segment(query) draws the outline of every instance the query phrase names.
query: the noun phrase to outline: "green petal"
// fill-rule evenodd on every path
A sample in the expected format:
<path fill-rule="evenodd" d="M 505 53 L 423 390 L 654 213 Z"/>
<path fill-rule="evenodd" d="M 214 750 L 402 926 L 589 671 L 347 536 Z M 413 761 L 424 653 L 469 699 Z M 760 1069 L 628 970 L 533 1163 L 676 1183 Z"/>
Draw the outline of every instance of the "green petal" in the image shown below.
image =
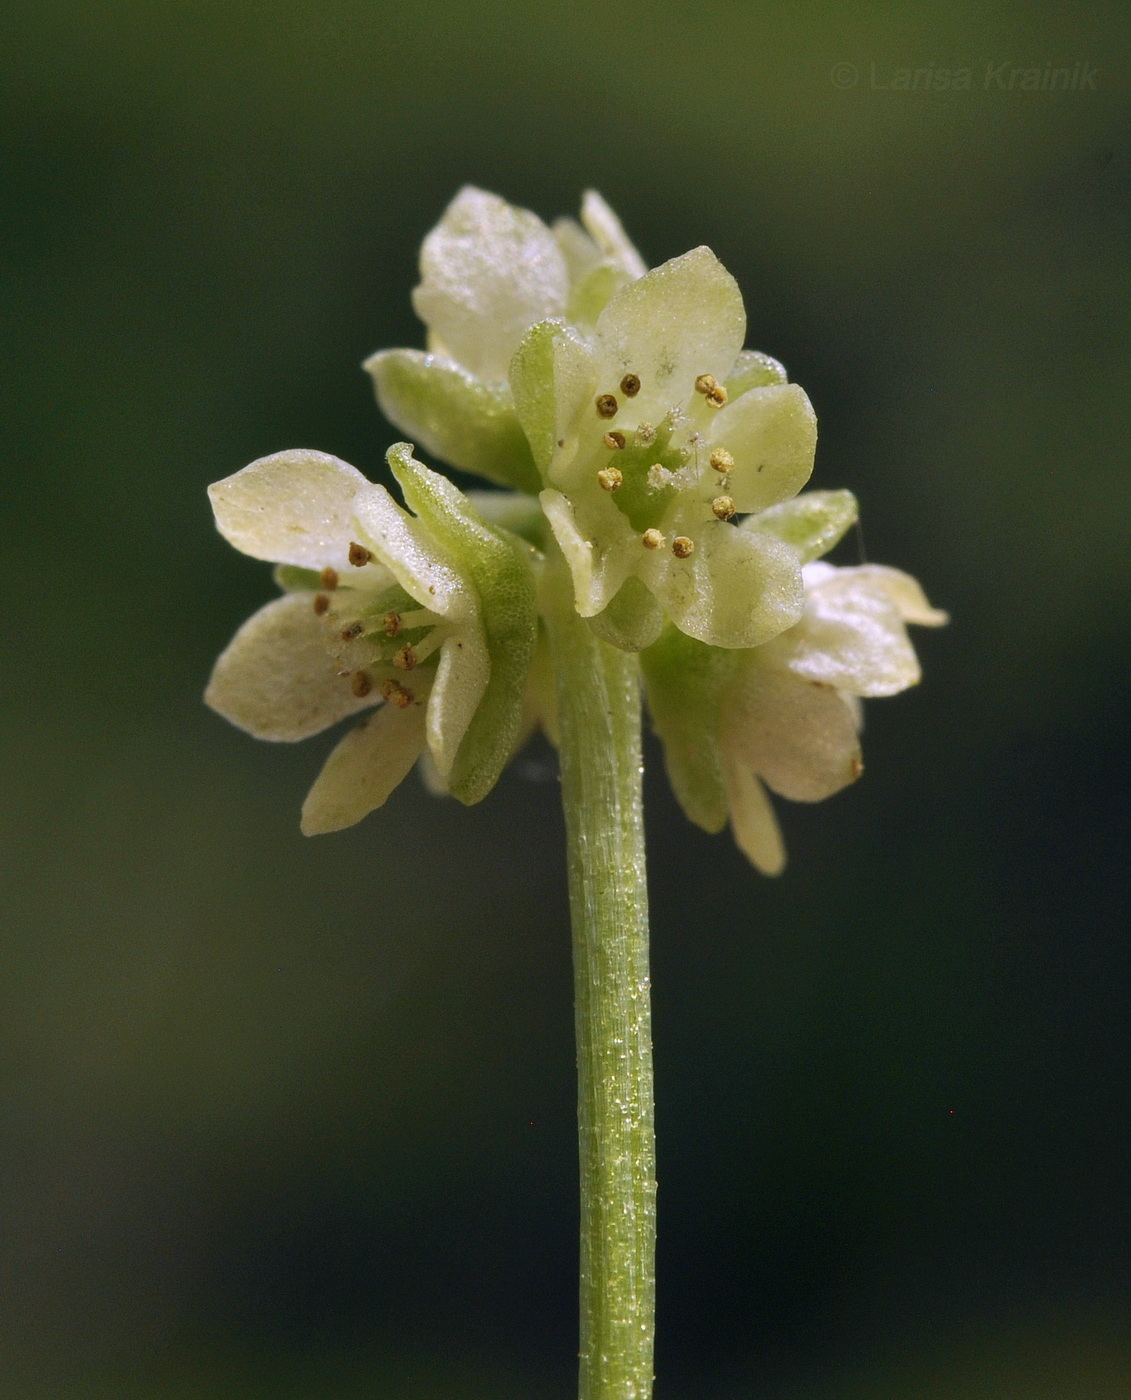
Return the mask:
<path fill-rule="evenodd" d="M 489 659 L 489 679 L 454 758 L 448 780 L 452 794 L 468 804 L 481 800 L 494 786 L 512 750 L 521 722 L 524 689 L 537 635 L 537 613 L 533 573 L 530 566 L 530 545 L 486 523 L 451 482 L 414 460 L 407 444 L 399 444 L 389 450 L 388 459 L 410 507 L 442 548 L 455 558 L 476 589 Z M 446 655 L 442 655 L 433 698 L 443 685 Z"/>
<path fill-rule="evenodd" d="M 710 373 L 721 383 L 736 360 L 745 331 L 745 312 L 737 284 L 709 248 L 701 247 L 673 259 L 626 286 L 612 298 L 598 320 L 595 333 L 600 364 L 598 392 L 617 394 L 622 377 L 629 371 L 639 377 L 642 386 L 630 402 L 633 420 L 658 423 L 670 407 L 690 401 L 697 377 Z"/>
<path fill-rule="evenodd" d="M 811 476 L 816 446 L 816 417 L 806 395 L 796 384 L 751 389 L 719 411 L 707 441 L 710 448 L 723 447 L 733 455 L 736 465 L 729 477 L 727 492 L 740 512 L 760 511 L 796 494 Z"/>
<path fill-rule="evenodd" d="M 663 610 L 653 595 L 639 578 L 630 575 L 605 609 L 587 620 L 591 630 L 604 641 L 622 650 L 636 652 L 652 645 L 660 635 L 664 622 Z"/>
<path fill-rule="evenodd" d="M 742 350 L 725 382 L 727 393 L 733 401 L 751 388 L 788 383 L 788 376 L 784 366 L 776 359 L 760 351 Z"/>
<path fill-rule="evenodd" d="M 448 207 L 439 224 L 425 237 L 420 259 L 422 282 L 413 292 L 413 304 L 418 314 L 455 360 L 484 380 L 505 382 L 509 362 L 521 338 L 532 323 L 564 313 L 568 294 L 568 275 L 565 260 L 551 231 L 533 214 L 484 191 L 465 186 Z"/>
<path fill-rule="evenodd" d="M 732 829 L 736 843 L 751 862 L 763 875 L 776 876 L 782 872 L 787 861 L 779 824 L 768 795 L 758 776 L 742 763 L 729 756 L 724 760 L 724 772 Z"/>
<path fill-rule="evenodd" d="M 727 822 L 728 806 L 717 727 L 722 695 L 729 683 L 738 654 L 700 644 L 669 625 L 658 642 L 641 653 L 640 658 L 654 730 L 663 742 L 667 772 L 675 795 L 688 818 L 709 832 L 719 832 Z"/>
<path fill-rule="evenodd" d="M 597 191 L 591 189 L 584 193 L 581 214 L 582 222 L 600 251 L 603 258 L 627 277 L 634 280 L 643 276 L 647 270 L 647 265 L 626 235 L 621 221 L 609 205 Z"/>
<path fill-rule="evenodd" d="M 610 263 L 601 263 L 576 282 L 571 291 L 567 312 L 569 320 L 587 327 L 594 325 L 603 310 L 617 290 L 625 284 L 624 274 Z"/>
<path fill-rule="evenodd" d="M 363 365 L 373 378 L 377 400 L 384 415 L 429 452 L 460 469 L 480 474 L 497 483 L 531 493 L 540 489 L 540 479 L 506 385 L 488 385 L 454 362 L 419 350 L 387 350 L 371 356 Z"/>
<path fill-rule="evenodd" d="M 810 491 L 747 518 L 738 528 L 747 531 L 754 530 L 772 535 L 796 549 L 802 564 L 808 563 L 824 555 L 834 547 L 858 518 L 858 504 L 853 494 L 846 490 Z"/>
<path fill-rule="evenodd" d="M 591 352 L 576 332 L 561 321 L 544 321 L 530 328 L 517 349 L 510 366 L 510 383 L 517 415 L 528 439 L 534 460 L 544 475 L 561 439 L 565 437 L 579 407 L 592 391 L 596 372 Z"/>

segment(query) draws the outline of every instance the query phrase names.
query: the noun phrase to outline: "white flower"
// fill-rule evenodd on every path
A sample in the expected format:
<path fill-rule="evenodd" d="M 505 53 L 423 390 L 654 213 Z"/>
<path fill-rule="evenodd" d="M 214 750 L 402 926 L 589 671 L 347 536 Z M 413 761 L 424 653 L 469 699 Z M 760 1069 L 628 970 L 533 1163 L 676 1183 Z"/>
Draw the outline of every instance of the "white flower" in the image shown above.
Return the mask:
<path fill-rule="evenodd" d="M 877 565 L 841 568 L 811 561 L 804 567 L 805 605 L 801 621 L 768 643 L 750 650 L 729 651 L 699 644 L 671 629 L 642 658 L 654 724 L 664 743 L 666 764 L 676 794 L 689 818 L 709 831 L 718 831 L 730 820 L 738 846 L 763 873 L 778 874 L 786 862 L 781 834 L 765 788 L 796 801 L 819 801 L 854 781 L 864 771 L 859 748 L 860 698 L 892 695 L 918 682 L 921 670 L 905 629 L 908 623 L 936 626 L 946 622 L 946 614 L 931 608 L 916 580 L 901 571 Z M 766 518 L 760 527 L 796 542 L 802 557 L 831 547 L 856 514 L 849 493 L 811 493 Z M 808 523 L 809 545 L 801 544 Z"/>
<path fill-rule="evenodd" d="M 409 444 L 399 444 L 388 455 L 414 516 L 348 464 L 320 452 L 298 450 L 263 458 L 209 489 L 219 530 L 241 552 L 279 564 L 278 579 L 289 591 L 248 619 L 217 662 L 205 698 L 212 708 L 257 737 L 278 740 L 302 739 L 383 700 L 384 707 L 339 741 L 303 806 L 303 829 L 308 835 L 349 826 L 383 803 L 427 744 L 444 782 L 464 801 L 478 801 L 495 782 L 516 737 L 537 624 L 527 545 L 483 521 L 452 483 L 413 460 Z"/>
<path fill-rule="evenodd" d="M 737 284 L 709 249 L 698 247 L 621 288 L 600 312 L 590 335 L 555 319 L 531 328 L 511 364 L 511 384 L 519 416 L 546 482 L 541 503 L 572 571 L 577 610 L 594 623 L 606 639 L 634 650 L 656 639 L 666 612 L 683 633 L 722 647 L 752 647 L 795 623 L 803 606 L 800 571 L 795 555 L 773 536 L 741 530 L 733 517 L 763 510 L 795 495 L 811 474 L 816 436 L 815 418 L 807 397 L 770 358 L 742 350 L 746 317 Z"/>
<path fill-rule="evenodd" d="M 428 351 L 397 349 L 378 352 L 365 361 L 382 411 L 395 425 L 443 461 L 521 490 L 537 492 L 542 485 L 513 405 L 508 379 L 510 360 L 530 325 L 550 317 L 566 317 L 588 325 L 615 290 L 646 270 L 615 216 L 596 192 L 587 192 L 582 209 L 583 228 L 567 218 L 549 229 L 536 215 L 470 185 L 461 190 L 421 246 L 421 282 L 412 295 L 414 307 L 428 329 Z"/>

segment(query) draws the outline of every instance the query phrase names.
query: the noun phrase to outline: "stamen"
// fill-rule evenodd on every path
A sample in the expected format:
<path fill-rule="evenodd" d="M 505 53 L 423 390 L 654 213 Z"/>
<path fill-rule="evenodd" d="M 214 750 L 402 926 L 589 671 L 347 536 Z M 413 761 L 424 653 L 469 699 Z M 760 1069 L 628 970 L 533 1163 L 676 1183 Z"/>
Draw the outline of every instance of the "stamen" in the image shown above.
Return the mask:
<path fill-rule="evenodd" d="M 620 383 L 621 392 L 627 397 L 634 397 L 639 393 L 641 386 L 641 382 L 638 376 L 630 372 L 624 376 Z"/>
<path fill-rule="evenodd" d="M 660 548 L 663 545 L 665 537 L 658 529 L 651 528 L 643 532 L 641 539 L 641 543 L 646 549 L 653 550 Z"/>
<path fill-rule="evenodd" d="M 349 642 L 357 639 L 365 631 L 364 624 L 359 620 L 347 626 L 341 633 L 342 640 Z"/>
<path fill-rule="evenodd" d="M 643 422 L 637 425 L 634 434 L 634 440 L 636 444 L 646 446 L 650 445 L 655 441 L 656 435 L 656 429 L 651 423 Z"/>
<path fill-rule="evenodd" d="M 853 780 L 858 780 L 864 771 L 864 766 L 862 760 L 858 755 L 854 755 L 850 761 L 850 770 Z"/>
<path fill-rule="evenodd" d="M 380 683 L 379 690 L 385 700 L 404 710 L 414 703 L 414 693 L 390 677 Z"/>
<path fill-rule="evenodd" d="M 389 611 L 384 615 L 383 624 L 383 632 L 389 637 L 395 637 L 400 632 L 402 625 L 402 619 L 400 614 L 394 611 Z"/>
<path fill-rule="evenodd" d="M 356 698 L 363 698 L 371 693 L 373 687 L 371 677 L 364 671 L 357 671 L 351 676 L 350 683 L 352 692 Z"/>
<path fill-rule="evenodd" d="M 713 407 L 720 408 L 727 403 L 728 397 L 726 389 L 721 385 L 716 384 L 707 391 L 705 396 L 708 404 Z"/>
<path fill-rule="evenodd" d="M 597 481 L 601 488 L 607 492 L 615 492 L 623 483 L 623 474 L 616 466 L 597 471 Z"/>
<path fill-rule="evenodd" d="M 719 520 L 728 521 L 732 519 L 736 512 L 736 506 L 734 500 L 726 495 L 720 495 L 712 500 L 711 507 L 713 513 Z"/>
<path fill-rule="evenodd" d="M 712 374 L 701 374 L 696 378 L 694 387 L 696 392 L 707 395 L 717 387 L 717 379 Z"/>
<path fill-rule="evenodd" d="M 612 450 L 620 450 L 625 448 L 626 444 L 626 440 L 623 433 L 614 430 L 604 434 L 603 441 L 605 446 Z"/>
<path fill-rule="evenodd" d="M 694 541 L 690 538 L 686 536 L 677 536 L 672 542 L 672 552 L 677 558 L 684 559 L 690 557 L 694 550 Z"/>
<path fill-rule="evenodd" d="M 614 395 L 605 393 L 598 396 L 595 401 L 596 410 L 599 417 L 605 419 L 610 419 L 616 416 L 619 408 L 618 402 Z"/>
<path fill-rule="evenodd" d="M 399 669 L 406 671 L 412 671 L 417 665 L 417 654 L 412 644 L 406 644 L 396 652 L 393 658 L 393 664 Z"/>
<path fill-rule="evenodd" d="M 333 591 L 338 587 L 339 581 L 339 577 L 338 572 L 333 568 L 328 566 L 322 569 L 320 576 L 320 581 L 323 588 L 329 591 Z"/>
<path fill-rule="evenodd" d="M 329 610 L 330 604 L 330 599 L 325 593 L 319 593 L 314 596 L 312 605 L 314 613 L 318 616 L 323 616 Z"/>
<path fill-rule="evenodd" d="M 711 454 L 709 461 L 712 468 L 721 474 L 729 473 L 735 466 L 735 460 L 730 452 L 724 448 L 716 448 Z"/>
<path fill-rule="evenodd" d="M 348 560 L 351 565 L 358 568 L 363 567 L 370 562 L 373 556 L 370 550 L 355 542 L 351 542 L 348 551 Z"/>

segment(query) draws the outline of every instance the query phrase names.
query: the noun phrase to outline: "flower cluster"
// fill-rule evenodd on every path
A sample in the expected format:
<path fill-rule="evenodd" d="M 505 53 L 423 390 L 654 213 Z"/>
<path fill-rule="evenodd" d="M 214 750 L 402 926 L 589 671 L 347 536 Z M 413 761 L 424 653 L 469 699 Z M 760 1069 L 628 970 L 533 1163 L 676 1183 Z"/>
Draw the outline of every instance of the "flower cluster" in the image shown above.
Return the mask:
<path fill-rule="evenodd" d="M 809 399 L 771 356 L 743 348 L 746 315 L 736 282 L 705 246 L 649 271 L 606 202 L 588 192 L 579 223 L 564 218 L 553 226 L 487 192 L 463 189 L 424 241 L 414 306 L 427 328 L 427 350 L 385 349 L 366 361 L 384 415 L 431 455 L 507 489 L 465 494 L 398 443 L 387 455 L 407 509 L 349 465 L 315 451 L 289 451 L 259 460 L 209 489 L 219 531 L 241 551 L 274 563 L 283 594 L 243 624 L 217 663 L 205 699 L 231 721 L 262 739 L 297 740 L 365 711 L 330 755 L 303 808 L 303 830 L 312 834 L 347 827 L 381 804 L 420 757 L 431 785 L 472 803 L 489 793 L 509 758 L 537 724 L 555 737 L 555 677 L 539 621 L 538 592 L 546 555 L 557 551 L 568 565 L 576 611 L 602 640 L 639 655 L 649 703 L 675 790 L 689 817 L 712 832 L 731 820 L 738 843 L 760 870 L 777 872 L 785 856 L 764 785 L 794 800 L 818 800 L 859 776 L 859 697 L 894 693 L 919 679 L 905 624 L 942 622 L 909 576 L 874 565 L 840 570 L 819 561 L 857 517 L 849 492 L 800 492 L 812 470 L 817 428 Z"/>

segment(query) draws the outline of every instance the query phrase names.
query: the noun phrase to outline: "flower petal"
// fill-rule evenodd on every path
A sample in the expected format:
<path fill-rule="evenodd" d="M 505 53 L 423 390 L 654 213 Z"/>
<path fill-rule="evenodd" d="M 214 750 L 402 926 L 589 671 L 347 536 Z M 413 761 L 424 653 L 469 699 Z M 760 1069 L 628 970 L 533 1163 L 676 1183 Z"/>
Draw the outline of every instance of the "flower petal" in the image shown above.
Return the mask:
<path fill-rule="evenodd" d="M 664 613 L 658 602 L 639 577 L 630 575 L 606 607 L 588 619 L 589 626 L 596 635 L 609 644 L 625 651 L 639 652 L 656 642 L 664 626 Z"/>
<path fill-rule="evenodd" d="M 811 491 L 747 517 L 738 527 L 745 531 L 758 531 L 768 533 L 786 542 L 796 549 L 803 564 L 815 560 L 831 550 L 858 519 L 858 504 L 852 493 L 846 490 Z"/>
<path fill-rule="evenodd" d="M 739 354 L 725 382 L 725 386 L 731 399 L 736 399 L 751 388 L 788 383 L 788 375 L 783 365 L 773 357 L 760 351 L 744 349 Z"/>
<path fill-rule="evenodd" d="M 637 552 L 643 552 L 639 540 L 628 521 L 606 496 L 596 500 L 597 493 L 580 495 L 572 501 L 561 492 L 548 487 L 539 497 L 543 510 L 570 569 L 574 586 L 576 609 L 582 617 L 592 617 L 607 607 L 626 580 Z"/>
<path fill-rule="evenodd" d="M 728 808 L 718 736 L 718 720 L 722 695 L 732 675 L 739 653 L 704 646 L 669 625 L 657 643 L 641 653 L 640 659 L 653 727 L 663 744 L 665 764 L 674 793 L 688 818 L 708 832 L 717 832 L 726 824 Z"/>
<path fill-rule="evenodd" d="M 816 442 L 816 418 L 808 398 L 797 384 L 753 388 L 726 405 L 718 414 L 708 439 L 709 446 L 726 448 L 733 456 L 736 464 L 729 477 L 728 492 L 740 512 L 760 511 L 796 494 L 812 474 Z"/>
<path fill-rule="evenodd" d="M 591 397 L 596 381 L 596 364 L 592 352 L 576 331 L 561 321 L 544 321 L 530 328 L 512 359 L 509 378 L 517 415 L 530 444 L 536 465 L 543 474 L 547 471 L 560 441 L 564 441 L 583 404 Z"/>
<path fill-rule="evenodd" d="M 723 765 L 731 824 L 736 843 L 755 867 L 764 875 L 777 876 L 784 870 L 786 855 L 779 824 L 768 795 L 756 774 L 740 762 L 729 760 Z"/>
<path fill-rule="evenodd" d="M 587 190 L 583 197 L 581 216 L 582 222 L 594 241 L 604 259 L 628 277 L 634 280 L 643 276 L 647 270 L 646 264 L 625 233 L 622 223 L 613 210 L 596 190 Z"/>
<path fill-rule="evenodd" d="M 317 733 L 345 717 L 372 705 L 379 697 L 356 698 L 347 679 L 341 676 L 327 644 L 326 626 L 314 612 L 310 593 L 291 593 L 267 603 L 241 626 L 216 662 L 204 698 L 212 709 L 257 738 L 276 741 L 297 741 Z"/>
<path fill-rule="evenodd" d="M 722 740 L 724 750 L 763 778 L 772 790 L 794 801 L 819 801 L 857 779 L 863 770 L 853 716 L 835 688 L 808 682 L 765 665 L 756 654 L 744 659 L 723 707 Z"/>
<path fill-rule="evenodd" d="M 364 570 L 350 570 L 348 555 L 356 509 L 382 489 L 367 480 L 357 469 L 331 455 L 298 448 L 258 459 L 237 473 L 208 487 L 218 530 L 233 546 L 254 558 L 315 569 L 331 566 L 343 574 L 349 573 L 351 582 L 363 581 L 380 587 L 382 571 L 370 565 Z"/>
<path fill-rule="evenodd" d="M 795 550 L 771 536 L 741 531 L 728 523 L 714 521 L 698 527 L 693 555 L 680 560 L 666 547 L 644 555 L 637 570 L 656 594 L 680 630 L 701 641 L 724 648 L 753 648 L 768 641 L 798 621 L 804 604 L 801 571 Z"/>
<path fill-rule="evenodd" d="M 531 323 L 563 314 L 570 288 L 566 262 L 553 234 L 533 213 L 514 207 L 495 195 L 468 186 L 449 205 L 439 224 L 425 237 L 420 260 L 422 282 L 413 292 L 414 307 L 431 332 L 438 336 L 452 357 L 478 376 L 489 381 L 505 381 L 510 358 Z"/>
<path fill-rule="evenodd" d="M 492 789 L 512 751 L 521 722 L 525 687 L 537 636 L 537 611 L 530 545 L 485 523 L 451 481 L 414 460 L 406 443 L 389 450 L 389 461 L 411 508 L 466 575 L 477 596 L 479 617 L 474 628 L 466 625 L 444 643 L 428 715 L 430 749 L 453 794 L 466 804 L 479 801 Z"/>
<path fill-rule="evenodd" d="M 596 243 L 575 219 L 563 215 L 553 222 L 552 231 L 565 260 L 571 284 L 575 285 L 602 263 L 602 254 Z"/>
<path fill-rule="evenodd" d="M 507 386 L 488 385 L 451 360 L 416 350 L 379 351 L 363 364 L 372 377 L 379 406 L 388 419 L 438 457 L 460 469 L 475 472 L 499 484 L 534 493 L 541 483 Z"/>
<path fill-rule="evenodd" d="M 638 377 L 642 386 L 631 401 L 634 418 L 657 423 L 671 406 L 690 401 L 697 377 L 710 373 L 721 383 L 735 362 L 745 331 L 745 313 L 738 285 L 708 247 L 700 247 L 665 263 L 617 292 L 598 319 L 595 333 L 600 364 L 598 392 L 615 394 L 622 377 L 629 371 Z"/>
<path fill-rule="evenodd" d="M 382 805 L 411 769 L 424 747 L 424 705 L 414 704 L 402 709 L 388 703 L 344 736 L 330 754 L 303 804 L 301 830 L 307 836 L 340 830 L 355 824 Z"/>
<path fill-rule="evenodd" d="M 931 607 L 918 581 L 912 576 L 900 570 L 888 566 L 869 564 L 838 571 L 841 576 L 849 576 L 861 582 L 868 581 L 870 585 L 883 590 L 898 609 L 904 621 L 918 625 L 937 626 L 945 625 L 949 619 L 945 611 Z"/>

